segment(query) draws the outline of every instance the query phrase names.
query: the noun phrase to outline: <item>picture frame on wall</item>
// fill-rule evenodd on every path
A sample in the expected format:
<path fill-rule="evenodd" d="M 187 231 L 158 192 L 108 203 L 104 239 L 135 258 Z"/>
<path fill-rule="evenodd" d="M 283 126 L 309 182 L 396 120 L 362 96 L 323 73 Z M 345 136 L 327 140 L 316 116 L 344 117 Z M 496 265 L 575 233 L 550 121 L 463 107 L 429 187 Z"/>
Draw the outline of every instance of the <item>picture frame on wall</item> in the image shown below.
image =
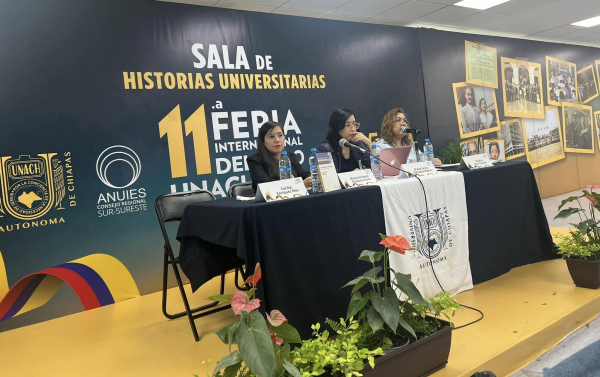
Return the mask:
<path fill-rule="evenodd" d="M 498 131 L 497 138 L 504 141 L 505 155 L 505 160 L 507 161 L 525 156 L 525 141 L 523 131 L 523 118 L 514 118 L 512 119 L 506 120 L 500 123 L 500 130 Z"/>
<path fill-rule="evenodd" d="M 525 138 L 525 150 L 528 161 L 533 169 L 561 160 L 565 158 L 565 153 L 563 145 L 563 136 L 558 108 L 553 106 L 545 106 L 544 119 L 532 118 L 524 118 L 522 123 L 523 125 L 523 134 Z"/>
<path fill-rule="evenodd" d="M 594 114 L 594 119 L 596 123 L 596 131 L 597 137 L 598 147 L 600 150 L 600 111 L 596 111 Z"/>
<path fill-rule="evenodd" d="M 467 41 L 465 39 L 465 54 L 466 76 L 466 82 L 475 85 L 498 89 L 497 58 L 497 50 L 484 44 Z"/>
<path fill-rule="evenodd" d="M 460 137 L 464 139 L 499 130 L 499 117 L 496 102 L 495 90 L 491 88 L 482 86 L 474 85 L 463 82 L 461 83 L 453 83 L 453 89 L 459 129 Z"/>
<path fill-rule="evenodd" d="M 484 150 L 489 158 L 493 163 L 500 162 L 505 162 L 505 144 L 503 139 L 490 139 L 488 140 L 484 140 Z"/>
<path fill-rule="evenodd" d="M 577 79 L 577 68 L 576 64 L 548 56 L 546 56 L 546 72 L 547 80 L 546 82 L 548 105 L 561 106 L 562 101 L 573 102 L 577 102 L 578 98 L 577 94 L 578 90 Z"/>
<path fill-rule="evenodd" d="M 574 153 L 594 153 L 594 143 L 593 122 L 593 107 L 574 103 L 563 103 L 563 109 L 562 113 L 564 142 L 564 148 L 565 152 Z"/>
<path fill-rule="evenodd" d="M 481 147 L 479 138 L 474 138 L 466 140 L 460 142 L 461 150 L 462 148 L 462 155 L 465 156 L 470 156 L 477 155 L 483 153 Z"/>
<path fill-rule="evenodd" d="M 599 95 L 598 90 L 598 85 L 596 79 L 595 71 L 592 65 L 590 65 L 577 72 L 577 81 L 578 85 L 577 88 L 580 101 L 584 104 L 588 103 Z"/>
<path fill-rule="evenodd" d="M 542 87 L 541 65 L 524 60 L 520 60 L 502 57 L 501 59 L 504 112 L 505 116 L 543 119 L 545 115 L 544 106 L 544 99 Z"/>

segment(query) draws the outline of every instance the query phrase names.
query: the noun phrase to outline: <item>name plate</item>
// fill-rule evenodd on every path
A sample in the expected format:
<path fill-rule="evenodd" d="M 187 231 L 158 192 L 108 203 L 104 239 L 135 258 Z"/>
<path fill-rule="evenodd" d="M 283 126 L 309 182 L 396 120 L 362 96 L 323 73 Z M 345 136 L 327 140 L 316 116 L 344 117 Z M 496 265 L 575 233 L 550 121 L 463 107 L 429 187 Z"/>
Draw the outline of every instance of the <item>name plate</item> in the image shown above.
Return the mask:
<path fill-rule="evenodd" d="M 420 177 L 437 175 L 437 171 L 434 165 L 430 160 L 425 162 L 419 162 L 407 164 L 402 165 L 401 169 L 412 174 L 408 174 L 402 171 L 400 173 L 400 178 L 416 176 Z"/>
<path fill-rule="evenodd" d="M 276 181 L 259 184 L 257 188 L 257 192 L 254 201 L 257 202 L 269 202 L 294 198 L 309 195 L 303 181 L 301 178 L 293 178 L 289 179 Z"/>
<path fill-rule="evenodd" d="M 368 185 L 376 184 L 377 181 L 373 175 L 371 170 L 358 170 L 356 171 L 347 172 L 343 173 L 339 173 L 338 176 L 343 185 L 346 189 Z"/>
<path fill-rule="evenodd" d="M 493 165 L 492 161 L 489 158 L 487 154 L 480 154 L 478 155 L 470 156 L 466 156 L 462 157 L 461 164 L 460 162 L 459 170 L 465 170 L 470 169 L 468 170 L 483 168 L 488 167 L 492 167 Z"/>
<path fill-rule="evenodd" d="M 323 192 L 327 192 L 334 191 L 341 189 L 335 166 L 331 158 L 329 153 L 317 153 L 316 156 L 317 160 L 317 164 L 323 190 Z"/>

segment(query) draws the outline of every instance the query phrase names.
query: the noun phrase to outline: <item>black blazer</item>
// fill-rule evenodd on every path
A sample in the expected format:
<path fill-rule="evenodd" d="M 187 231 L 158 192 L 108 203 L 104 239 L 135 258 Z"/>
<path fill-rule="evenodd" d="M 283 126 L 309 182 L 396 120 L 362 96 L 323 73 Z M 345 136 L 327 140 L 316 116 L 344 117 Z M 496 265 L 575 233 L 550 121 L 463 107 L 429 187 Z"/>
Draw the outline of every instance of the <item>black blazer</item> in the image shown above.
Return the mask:
<path fill-rule="evenodd" d="M 258 153 L 254 154 L 254 155 L 247 157 L 247 163 L 252 183 L 252 189 L 256 192 L 258 184 L 278 180 L 279 178 L 275 179 L 271 177 L 269 166 Z M 287 154 L 290 160 L 292 169 L 292 175 L 295 177 L 301 177 L 303 180 L 311 176 L 310 172 L 305 171 L 296 158 L 295 153 L 292 152 Z"/>
<path fill-rule="evenodd" d="M 338 173 L 342 173 L 345 171 L 340 171 L 341 161 L 343 158 L 340 147 L 332 144 L 327 140 L 321 143 L 317 149 L 317 153 L 325 153 L 329 152 L 331 153 L 335 168 Z M 351 149 L 351 158 L 355 159 L 358 163 L 359 159 L 363 163 L 363 168 L 371 168 L 371 164 L 370 155 L 367 153 L 361 153 Z M 364 142 L 360 141 L 355 144 L 368 151 L 368 146 Z"/>

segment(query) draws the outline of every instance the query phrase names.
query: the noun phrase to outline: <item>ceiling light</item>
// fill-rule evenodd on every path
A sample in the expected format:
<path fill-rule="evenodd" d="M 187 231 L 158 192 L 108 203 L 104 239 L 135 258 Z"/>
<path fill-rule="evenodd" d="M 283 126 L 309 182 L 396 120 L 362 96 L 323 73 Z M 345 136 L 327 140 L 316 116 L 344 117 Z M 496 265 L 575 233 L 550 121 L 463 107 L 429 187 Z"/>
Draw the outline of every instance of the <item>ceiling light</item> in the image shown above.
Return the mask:
<path fill-rule="evenodd" d="M 457 6 L 471 8 L 481 10 L 485 10 L 503 3 L 510 1 L 511 0 L 463 0 L 453 5 Z"/>
<path fill-rule="evenodd" d="M 600 24 L 600 16 L 599 16 L 597 17 L 596 17 L 570 24 L 574 26 L 588 27 L 592 27 Z"/>

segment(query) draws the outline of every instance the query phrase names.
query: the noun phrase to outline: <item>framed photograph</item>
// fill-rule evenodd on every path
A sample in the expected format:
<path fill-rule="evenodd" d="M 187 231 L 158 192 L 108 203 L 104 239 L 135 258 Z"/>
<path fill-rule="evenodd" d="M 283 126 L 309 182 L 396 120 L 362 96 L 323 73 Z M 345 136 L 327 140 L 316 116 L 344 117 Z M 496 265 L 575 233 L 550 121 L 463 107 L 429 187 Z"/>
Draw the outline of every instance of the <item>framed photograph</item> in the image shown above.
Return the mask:
<path fill-rule="evenodd" d="M 500 139 L 491 139 L 489 140 L 484 140 L 484 148 L 485 152 L 488 156 L 492 162 L 505 162 L 505 145 L 504 140 Z"/>
<path fill-rule="evenodd" d="M 577 102 L 577 69 L 576 64 L 557 59 L 546 55 L 547 90 L 548 103 L 549 105 L 560 106 L 563 101 L 572 102 Z"/>
<path fill-rule="evenodd" d="M 600 60 L 596 60 L 595 62 L 596 68 L 596 73 L 599 83 L 600 83 Z M 600 84 L 599 85 L 600 88 Z"/>
<path fill-rule="evenodd" d="M 541 90 L 542 82 L 540 64 L 501 57 L 502 75 L 502 82 L 504 102 L 504 112 L 505 116 L 521 117 L 543 119 L 545 114 L 544 107 L 543 91 Z"/>
<path fill-rule="evenodd" d="M 527 159 L 533 168 L 537 168 L 565 158 L 563 146 L 563 140 L 558 109 L 557 107 L 549 106 L 545 106 L 545 119 L 523 119 L 523 132 L 525 139 L 525 148 Z"/>
<path fill-rule="evenodd" d="M 495 91 L 491 88 L 463 83 L 454 83 L 453 88 L 460 135 L 461 138 L 467 138 L 499 130 L 499 118 L 497 110 Z"/>
<path fill-rule="evenodd" d="M 515 118 L 500 123 L 500 131 L 498 131 L 498 138 L 504 141 L 505 155 L 505 160 L 508 161 L 520 157 L 525 156 L 525 140 L 523 134 L 523 125 L 522 127 L 523 120 L 520 118 Z"/>
<path fill-rule="evenodd" d="M 565 152 L 576 153 L 594 153 L 593 120 L 592 107 L 584 105 L 568 103 L 563 103 L 563 122 L 564 148 Z"/>
<path fill-rule="evenodd" d="M 470 84 L 498 89 L 497 60 L 497 53 L 496 49 L 485 45 L 468 41 L 465 41 L 466 82 Z"/>
<path fill-rule="evenodd" d="M 475 138 L 467 140 L 461 142 L 460 144 L 463 152 L 463 156 L 469 156 L 481 154 L 483 153 L 482 150 L 479 139 L 478 138 Z"/>
<path fill-rule="evenodd" d="M 578 92 L 580 100 L 584 104 L 590 101 L 595 98 L 599 96 L 598 89 L 594 69 L 592 65 L 590 65 L 577 72 Z"/>
<path fill-rule="evenodd" d="M 600 111 L 598 111 L 594 113 L 594 118 L 596 122 L 596 128 L 598 139 L 598 146 L 600 150 Z"/>

